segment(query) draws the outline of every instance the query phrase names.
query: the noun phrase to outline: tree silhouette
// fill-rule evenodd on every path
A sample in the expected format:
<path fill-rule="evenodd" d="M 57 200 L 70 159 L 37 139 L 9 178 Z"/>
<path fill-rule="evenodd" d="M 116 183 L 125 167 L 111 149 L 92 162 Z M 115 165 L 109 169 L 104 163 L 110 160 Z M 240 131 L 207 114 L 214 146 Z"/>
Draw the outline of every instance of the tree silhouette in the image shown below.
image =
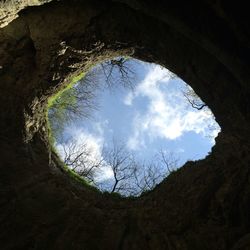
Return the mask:
<path fill-rule="evenodd" d="M 163 150 L 159 152 L 153 161 L 148 163 L 136 160 L 134 155 L 127 150 L 125 144 L 113 142 L 109 147 L 102 147 L 102 151 L 101 154 L 89 147 L 87 142 L 78 143 L 76 140 L 70 139 L 61 145 L 61 154 L 65 163 L 68 167 L 87 180 L 89 183 L 103 191 L 107 191 L 111 193 L 119 193 L 125 196 L 138 196 L 147 191 L 151 190 L 165 178 L 169 174 L 178 167 L 178 161 L 174 156 L 174 155 Z M 99 177 L 105 175 L 105 171 L 109 171 L 111 174 L 108 179 L 103 180 L 99 180 Z"/>

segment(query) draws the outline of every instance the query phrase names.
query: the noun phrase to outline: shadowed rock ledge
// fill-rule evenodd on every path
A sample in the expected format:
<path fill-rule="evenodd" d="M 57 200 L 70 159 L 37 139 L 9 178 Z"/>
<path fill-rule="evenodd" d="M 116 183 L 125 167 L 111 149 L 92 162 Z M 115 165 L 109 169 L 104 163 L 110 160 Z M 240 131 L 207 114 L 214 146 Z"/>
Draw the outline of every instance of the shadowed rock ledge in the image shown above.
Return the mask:
<path fill-rule="evenodd" d="M 40 6 L 28 7 L 18 13 L 18 17 L 0 30 L 0 150 L 1 154 L 0 167 L 0 237 L 1 249 L 77 249 L 98 250 L 123 249 L 160 250 L 165 249 L 196 250 L 250 250 L 250 139 L 249 134 L 250 110 L 250 73 L 249 69 L 250 47 L 249 19 L 246 6 L 238 4 L 231 5 L 228 1 L 158 1 L 128 0 L 114 1 L 110 0 L 76 1 L 63 0 L 50 2 Z M 137 199 L 122 199 L 97 192 L 72 180 L 63 170 L 57 157 L 53 152 L 49 144 L 47 123 L 45 113 L 48 98 L 62 88 L 75 76 L 87 71 L 99 61 L 122 54 L 130 55 L 141 60 L 157 63 L 171 70 L 192 86 L 199 96 L 209 105 L 222 129 L 216 140 L 216 145 L 209 156 L 204 160 L 186 163 L 181 169 L 173 173 L 152 191 Z"/>

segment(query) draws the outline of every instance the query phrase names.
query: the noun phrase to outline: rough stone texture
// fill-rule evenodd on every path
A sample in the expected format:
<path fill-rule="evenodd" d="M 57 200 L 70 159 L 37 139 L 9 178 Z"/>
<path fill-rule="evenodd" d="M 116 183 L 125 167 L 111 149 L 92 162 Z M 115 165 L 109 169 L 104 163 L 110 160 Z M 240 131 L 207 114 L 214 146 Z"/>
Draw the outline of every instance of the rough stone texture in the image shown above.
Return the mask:
<path fill-rule="evenodd" d="M 25 8 L 29 6 L 35 6 L 44 4 L 53 0 L 1 0 L 0 3 L 0 28 L 4 27 L 13 20 L 18 17 L 18 12 Z"/>
<path fill-rule="evenodd" d="M 246 6 L 221 0 L 162 1 L 125 0 L 117 1 L 65 1 L 53 2 L 37 7 L 30 7 L 19 13 L 19 17 L 0 30 L 0 150 L 1 154 L 0 169 L 0 249 L 76 249 L 97 250 L 124 249 L 160 250 L 164 249 L 197 250 L 245 250 L 250 249 L 250 143 L 249 138 L 250 48 L 249 20 Z M 75 75 L 87 70 L 98 61 L 120 54 L 129 54 L 139 59 L 160 64 L 170 69 L 191 85 L 202 99 L 210 106 L 222 130 L 210 155 L 202 161 L 188 162 L 178 171 L 173 173 L 154 190 L 136 200 L 124 199 L 101 194 L 70 179 L 61 167 L 56 155 L 50 150 L 45 113 L 47 98 L 61 88 Z"/>

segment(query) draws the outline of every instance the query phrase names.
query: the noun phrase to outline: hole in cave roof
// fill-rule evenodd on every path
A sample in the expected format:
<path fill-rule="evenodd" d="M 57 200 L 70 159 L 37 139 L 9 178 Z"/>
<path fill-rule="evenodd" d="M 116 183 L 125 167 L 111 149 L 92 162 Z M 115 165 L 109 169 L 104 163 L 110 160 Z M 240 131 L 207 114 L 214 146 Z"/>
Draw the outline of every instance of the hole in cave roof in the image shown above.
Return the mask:
<path fill-rule="evenodd" d="M 89 71 L 84 78 L 71 88 L 60 95 L 54 101 L 49 110 L 49 121 L 55 140 L 56 147 L 62 160 L 69 168 L 85 178 L 89 183 L 103 191 L 114 192 L 126 196 L 137 196 L 152 189 L 170 173 L 180 167 L 188 160 L 196 160 L 204 158 L 210 151 L 215 142 L 215 138 L 220 130 L 210 109 L 196 94 L 193 89 L 170 71 L 158 65 L 122 56 L 102 62 Z"/>

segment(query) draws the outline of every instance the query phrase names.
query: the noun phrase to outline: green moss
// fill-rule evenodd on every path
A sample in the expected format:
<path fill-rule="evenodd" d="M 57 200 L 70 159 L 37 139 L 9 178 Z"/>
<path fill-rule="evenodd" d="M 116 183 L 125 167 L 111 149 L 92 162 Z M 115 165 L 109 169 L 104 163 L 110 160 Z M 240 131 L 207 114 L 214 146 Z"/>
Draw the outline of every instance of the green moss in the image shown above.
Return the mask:
<path fill-rule="evenodd" d="M 111 193 L 107 191 L 103 191 L 102 193 L 103 195 L 108 197 L 112 197 L 116 199 L 119 199 L 128 198 L 119 193 L 115 192 Z"/>
<path fill-rule="evenodd" d="M 63 166 L 65 171 L 71 178 L 75 180 L 79 183 L 83 184 L 84 185 L 91 186 L 87 180 L 86 180 L 74 171 L 70 169 L 67 165 L 64 164 Z"/>
<path fill-rule="evenodd" d="M 100 193 L 101 193 L 101 191 L 92 185 L 85 179 L 74 171 L 70 169 L 67 165 L 64 164 L 63 167 L 65 171 L 72 180 L 82 185 L 83 186 L 84 186 Z"/>
<path fill-rule="evenodd" d="M 100 192 L 97 188 L 93 187 L 88 181 L 74 171 L 72 170 L 66 165 L 64 163 L 60 158 L 56 149 L 55 145 L 56 141 L 54 136 L 53 135 L 49 120 L 48 115 L 49 108 L 53 105 L 54 101 L 66 91 L 70 89 L 80 80 L 84 77 L 85 73 L 81 73 L 70 80 L 70 83 L 65 83 L 57 93 L 49 98 L 48 101 L 45 113 L 45 117 L 47 126 L 47 133 L 49 146 L 49 150 L 55 155 L 59 164 L 60 165 L 62 170 L 67 173 L 70 178 L 74 181 L 81 184 L 82 185 Z"/>
<path fill-rule="evenodd" d="M 60 159 L 59 155 L 55 146 L 56 142 L 56 140 L 50 125 L 48 113 L 49 110 L 53 105 L 58 98 L 63 95 L 63 93 L 69 90 L 80 80 L 85 76 L 85 72 L 75 76 L 71 78 L 70 82 L 68 83 L 65 82 L 60 88 L 60 89 L 57 93 L 52 96 L 48 98 L 47 106 L 45 112 L 45 116 L 47 127 L 47 133 L 48 139 L 49 149 L 56 159 L 61 169 L 74 181 L 84 186 L 103 194 L 104 196 L 108 196 L 117 199 L 122 199 L 126 198 L 128 199 L 132 199 L 135 197 L 125 197 L 119 193 L 110 193 L 106 191 L 104 192 L 101 191 L 97 188 L 93 186 L 83 177 L 78 174 L 78 173 L 71 169 Z"/>
<path fill-rule="evenodd" d="M 52 154 L 53 154 L 54 158 L 58 164 L 62 171 L 68 175 L 70 179 L 79 184 L 85 187 L 89 188 L 98 192 L 101 193 L 101 191 L 95 187 L 90 184 L 85 178 L 81 176 L 73 170 L 68 167 L 59 157 L 55 147 L 53 145 L 50 149 Z"/>
<path fill-rule="evenodd" d="M 72 77 L 72 78 L 69 83 L 67 83 L 63 84 L 60 91 L 59 91 L 48 99 L 47 110 L 47 112 L 49 108 L 53 105 L 54 101 L 66 91 L 73 87 L 75 84 L 85 76 L 85 73 L 80 73 L 79 75 Z"/>
<path fill-rule="evenodd" d="M 49 108 L 53 105 L 54 101 L 66 91 L 73 87 L 76 83 L 84 77 L 85 73 L 81 73 L 71 79 L 70 83 L 66 84 L 66 83 L 62 86 L 61 90 L 51 97 L 48 100 L 47 106 L 45 112 L 45 118 L 47 126 L 47 133 L 49 146 L 49 150 L 54 154 L 56 155 L 57 160 L 61 167 L 63 171 L 67 173 L 71 179 L 72 179 L 78 183 L 82 184 L 82 185 L 90 187 L 96 190 L 98 190 L 96 188 L 92 186 L 89 182 L 67 166 L 62 161 L 58 155 L 58 153 L 55 146 L 56 141 L 54 136 L 53 135 L 50 124 L 49 120 L 48 115 Z"/>
<path fill-rule="evenodd" d="M 47 106 L 45 112 L 45 117 L 47 126 L 48 136 L 48 140 L 51 147 L 54 152 L 56 153 L 55 146 L 55 139 L 52 132 L 48 116 L 48 112 L 50 107 L 52 106 L 56 99 L 60 96 L 66 91 L 70 89 L 80 80 L 85 76 L 85 73 L 79 73 L 81 74 L 72 77 L 69 83 L 67 82 L 61 86 L 61 90 L 60 90 L 55 94 L 52 96 L 48 98 Z"/>

